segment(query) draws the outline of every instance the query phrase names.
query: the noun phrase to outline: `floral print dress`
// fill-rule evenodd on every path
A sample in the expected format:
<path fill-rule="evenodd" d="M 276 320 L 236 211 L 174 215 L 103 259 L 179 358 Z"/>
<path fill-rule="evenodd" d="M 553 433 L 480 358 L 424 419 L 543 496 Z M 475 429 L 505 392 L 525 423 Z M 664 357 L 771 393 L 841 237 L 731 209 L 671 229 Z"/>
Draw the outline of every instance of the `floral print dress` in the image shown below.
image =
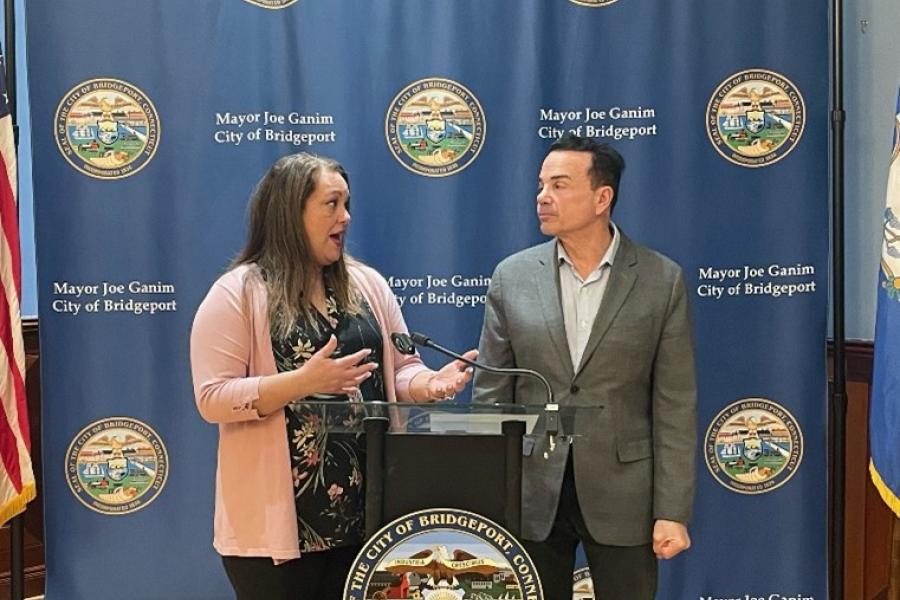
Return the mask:
<path fill-rule="evenodd" d="M 286 406 L 287 430 L 298 524 L 300 552 L 304 553 L 362 544 L 365 532 L 364 521 L 365 499 L 364 491 L 365 439 L 362 433 L 362 405 L 329 404 L 329 400 L 336 403 L 350 400 L 347 395 L 314 395 Z M 286 339 L 277 339 L 273 332 L 272 339 L 275 361 L 279 373 L 299 368 L 334 335 L 338 341 L 335 358 L 352 354 L 364 348 L 373 350 L 364 361 L 382 364 L 382 332 L 370 308 L 363 298 L 362 314 L 349 314 L 338 310 L 333 294 L 326 290 L 327 315 L 316 312 L 316 325 L 302 319 L 295 325 Z M 360 386 L 356 401 L 385 401 L 383 371 L 380 366 Z M 303 401 L 317 403 L 310 406 Z"/>

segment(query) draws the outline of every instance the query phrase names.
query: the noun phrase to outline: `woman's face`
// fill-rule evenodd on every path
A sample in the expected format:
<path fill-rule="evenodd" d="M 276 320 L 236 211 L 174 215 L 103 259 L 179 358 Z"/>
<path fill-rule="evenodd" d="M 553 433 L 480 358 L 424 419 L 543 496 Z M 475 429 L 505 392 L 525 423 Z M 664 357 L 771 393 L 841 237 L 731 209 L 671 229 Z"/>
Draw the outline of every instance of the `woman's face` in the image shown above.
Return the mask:
<path fill-rule="evenodd" d="M 351 220 L 349 209 L 349 190 L 346 182 L 340 174 L 330 169 L 320 169 L 315 176 L 315 189 L 306 202 L 303 214 L 303 225 L 314 258 L 319 267 L 324 267 L 341 259 L 347 227 Z"/>

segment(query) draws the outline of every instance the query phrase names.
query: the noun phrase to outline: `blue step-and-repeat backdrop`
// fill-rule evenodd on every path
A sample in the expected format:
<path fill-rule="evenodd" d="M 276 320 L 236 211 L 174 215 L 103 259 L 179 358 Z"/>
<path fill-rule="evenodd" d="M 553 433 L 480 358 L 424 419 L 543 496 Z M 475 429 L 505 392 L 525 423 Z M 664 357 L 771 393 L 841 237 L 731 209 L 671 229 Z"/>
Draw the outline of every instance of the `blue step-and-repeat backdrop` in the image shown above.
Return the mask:
<path fill-rule="evenodd" d="M 535 215 L 536 178 L 546 147 L 566 130 L 612 142 L 628 161 L 614 218 L 627 235 L 674 258 L 683 266 L 691 294 L 696 334 L 700 407 L 697 498 L 691 550 L 662 566 L 660 599 L 826 598 L 825 337 L 826 333 L 828 20 L 826 2 L 619 0 L 166 0 L 127 2 L 60 0 L 27 6 L 43 376 L 43 466 L 49 600 L 93 597 L 215 599 L 229 597 L 229 585 L 211 545 L 216 432 L 195 410 L 189 374 L 188 335 L 196 307 L 244 241 L 249 192 L 275 158 L 301 150 L 336 157 L 349 171 L 354 199 L 348 250 L 388 277 L 410 326 L 459 351 L 477 345 L 487 282 L 500 258 L 542 240 Z"/>

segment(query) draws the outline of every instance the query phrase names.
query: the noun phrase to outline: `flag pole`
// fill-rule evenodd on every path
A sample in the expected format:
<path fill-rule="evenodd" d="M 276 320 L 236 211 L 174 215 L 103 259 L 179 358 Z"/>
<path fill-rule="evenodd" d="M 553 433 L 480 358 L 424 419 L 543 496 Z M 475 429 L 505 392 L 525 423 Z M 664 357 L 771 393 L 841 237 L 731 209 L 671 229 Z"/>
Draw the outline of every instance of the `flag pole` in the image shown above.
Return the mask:
<path fill-rule="evenodd" d="M 19 130 L 17 120 L 16 72 L 16 54 L 15 11 L 14 0 L 4 0 L 5 30 L 5 36 L 4 53 L 6 70 L 7 98 L 12 124 L 14 143 L 17 152 L 18 146 Z M 24 600 L 24 514 L 19 514 L 10 521 L 10 600 Z"/>
<path fill-rule="evenodd" d="M 17 98 L 16 73 L 16 47 L 15 43 L 16 39 L 15 20 L 15 0 L 4 0 L 5 6 L 5 38 L 4 55 L 6 62 L 6 78 L 8 94 L 8 104 L 12 120 L 15 137 L 15 144 L 18 148 Z"/>
<path fill-rule="evenodd" d="M 846 415 L 847 410 L 845 353 L 844 210 L 844 128 L 846 116 L 843 103 L 843 19 L 842 0 L 833 0 L 832 15 L 832 102 L 831 121 L 832 185 L 831 189 L 832 205 L 832 287 L 833 309 L 833 379 L 829 409 L 829 494 L 829 588 L 828 599 L 833 600 L 842 600 L 844 593 L 844 522 Z"/>

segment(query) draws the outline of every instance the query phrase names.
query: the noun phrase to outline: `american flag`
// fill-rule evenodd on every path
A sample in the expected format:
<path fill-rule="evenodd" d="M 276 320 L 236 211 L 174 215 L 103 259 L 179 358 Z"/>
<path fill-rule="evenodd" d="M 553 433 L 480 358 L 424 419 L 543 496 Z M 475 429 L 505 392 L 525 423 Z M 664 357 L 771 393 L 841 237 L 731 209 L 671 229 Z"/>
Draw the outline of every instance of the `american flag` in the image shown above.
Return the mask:
<path fill-rule="evenodd" d="M 21 290 L 21 267 L 17 202 L 16 150 L 10 111 L 8 102 L 4 59 L 0 53 L 0 228 L 0 342 L 0 464 L 0 525 L 24 511 L 27 503 L 35 497 L 36 490 L 30 455 L 31 448 L 25 389 L 25 357 L 22 337 L 20 308 Z"/>

